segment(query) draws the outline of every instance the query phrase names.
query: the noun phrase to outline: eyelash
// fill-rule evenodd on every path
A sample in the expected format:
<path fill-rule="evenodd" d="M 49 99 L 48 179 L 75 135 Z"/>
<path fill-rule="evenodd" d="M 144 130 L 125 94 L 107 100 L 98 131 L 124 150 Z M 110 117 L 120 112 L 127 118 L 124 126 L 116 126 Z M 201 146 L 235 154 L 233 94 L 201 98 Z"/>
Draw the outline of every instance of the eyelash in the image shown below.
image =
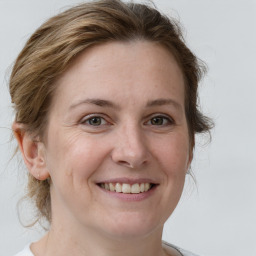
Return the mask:
<path fill-rule="evenodd" d="M 169 116 L 161 115 L 160 114 L 158 115 L 151 116 L 149 120 L 144 123 L 144 124 L 152 126 L 160 127 L 164 127 L 168 126 L 173 125 L 175 124 L 174 120 L 170 117 Z M 93 114 L 87 116 L 81 120 L 80 124 L 89 126 L 94 127 L 100 127 L 108 125 L 111 125 L 111 123 L 101 116 L 99 115 Z M 152 121 L 155 119 L 155 121 L 157 121 L 156 119 L 160 120 L 162 122 L 159 124 L 152 124 Z M 94 125 L 93 123 L 92 125 L 93 119 L 98 119 L 99 122 L 100 120 L 99 124 Z"/>
<path fill-rule="evenodd" d="M 89 115 L 87 116 L 81 120 L 80 124 L 81 122 L 81 124 L 90 126 L 97 127 L 104 125 L 106 125 L 111 124 L 107 121 L 105 120 L 107 119 L 99 115 Z M 92 119 L 100 119 L 100 124 L 96 125 L 94 125 L 91 123 L 89 122 L 92 121 L 94 120 Z M 105 123 L 103 125 L 102 123 L 102 119 Z"/>
<path fill-rule="evenodd" d="M 149 125 L 160 127 L 160 126 L 164 126 L 173 125 L 175 123 L 173 119 L 172 118 L 168 116 L 168 117 L 164 115 L 155 115 L 149 119 L 150 120 L 145 123 L 151 122 L 151 124 Z M 159 121 L 159 119 L 163 122 L 160 124 L 152 124 L 153 119 L 158 119 Z"/>

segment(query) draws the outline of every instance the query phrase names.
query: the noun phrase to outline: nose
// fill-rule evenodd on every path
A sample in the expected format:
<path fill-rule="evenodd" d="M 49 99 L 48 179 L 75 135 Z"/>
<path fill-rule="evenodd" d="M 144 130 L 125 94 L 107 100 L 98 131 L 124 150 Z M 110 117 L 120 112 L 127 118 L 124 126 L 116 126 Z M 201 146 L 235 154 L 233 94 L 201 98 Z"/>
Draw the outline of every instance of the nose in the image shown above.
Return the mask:
<path fill-rule="evenodd" d="M 147 141 L 142 131 L 138 127 L 131 126 L 126 126 L 121 129 L 120 130 L 115 139 L 115 144 L 114 148 L 112 152 L 112 160 L 117 164 L 125 166 L 129 168 L 137 168 L 147 164 L 150 158 L 150 155 L 147 144 Z"/>

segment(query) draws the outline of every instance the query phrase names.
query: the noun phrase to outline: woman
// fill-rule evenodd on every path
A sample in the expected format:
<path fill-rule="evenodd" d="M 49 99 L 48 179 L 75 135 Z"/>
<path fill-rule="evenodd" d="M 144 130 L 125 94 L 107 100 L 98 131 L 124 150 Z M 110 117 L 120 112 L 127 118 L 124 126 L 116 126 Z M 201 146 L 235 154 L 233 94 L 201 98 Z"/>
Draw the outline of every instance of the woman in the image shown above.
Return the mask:
<path fill-rule="evenodd" d="M 162 241 L 163 225 L 174 210 L 181 196 L 185 178 L 192 160 L 195 134 L 210 131 L 210 121 L 197 110 L 197 88 L 201 73 L 201 69 L 196 58 L 183 42 L 179 29 L 173 22 L 153 8 L 143 5 L 112 0 L 104 0 L 79 5 L 52 18 L 40 27 L 31 37 L 18 57 L 13 69 L 10 81 L 10 92 L 16 111 L 16 118 L 13 124 L 13 130 L 25 163 L 29 171 L 28 182 L 29 197 L 35 202 L 38 210 L 38 220 L 45 218 L 50 224 L 49 230 L 41 240 L 28 246 L 17 255 L 76 255 L 127 255 L 131 256 L 194 255 Z"/>

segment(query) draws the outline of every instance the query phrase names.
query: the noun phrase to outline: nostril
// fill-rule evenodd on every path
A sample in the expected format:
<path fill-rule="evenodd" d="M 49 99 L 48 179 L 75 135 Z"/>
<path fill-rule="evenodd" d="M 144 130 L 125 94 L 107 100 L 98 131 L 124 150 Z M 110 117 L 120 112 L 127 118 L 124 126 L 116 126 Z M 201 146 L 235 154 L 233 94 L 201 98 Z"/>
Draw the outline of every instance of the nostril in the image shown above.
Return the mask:
<path fill-rule="evenodd" d="M 133 160 L 129 161 L 120 160 L 116 162 L 117 164 L 128 167 L 129 168 L 133 169 L 141 167 L 142 165 L 144 166 L 147 162 L 146 160 L 142 161 L 131 161 Z"/>
<path fill-rule="evenodd" d="M 134 165 L 133 164 L 126 161 L 121 160 L 117 162 L 121 165 L 122 165 L 126 166 L 130 168 L 134 168 Z"/>

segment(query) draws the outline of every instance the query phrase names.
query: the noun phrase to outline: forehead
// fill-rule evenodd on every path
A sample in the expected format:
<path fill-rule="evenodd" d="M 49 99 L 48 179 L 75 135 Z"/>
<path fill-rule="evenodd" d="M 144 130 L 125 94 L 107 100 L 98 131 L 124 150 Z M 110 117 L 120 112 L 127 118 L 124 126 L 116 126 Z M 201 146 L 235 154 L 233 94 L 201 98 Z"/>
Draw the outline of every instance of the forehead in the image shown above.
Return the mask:
<path fill-rule="evenodd" d="M 91 47 L 83 52 L 77 57 L 73 61 L 65 73 L 61 76 L 57 82 L 57 91 L 56 89 L 54 104 L 62 100 L 68 102 L 81 100 L 85 97 L 89 98 L 94 97 L 108 99 L 120 101 L 121 103 L 130 98 L 136 99 L 142 101 L 155 100 L 151 97 L 163 98 L 168 94 L 180 101 L 184 102 L 184 82 L 182 73 L 173 55 L 165 48 L 158 44 L 146 41 L 134 41 L 130 42 L 110 42 Z"/>

